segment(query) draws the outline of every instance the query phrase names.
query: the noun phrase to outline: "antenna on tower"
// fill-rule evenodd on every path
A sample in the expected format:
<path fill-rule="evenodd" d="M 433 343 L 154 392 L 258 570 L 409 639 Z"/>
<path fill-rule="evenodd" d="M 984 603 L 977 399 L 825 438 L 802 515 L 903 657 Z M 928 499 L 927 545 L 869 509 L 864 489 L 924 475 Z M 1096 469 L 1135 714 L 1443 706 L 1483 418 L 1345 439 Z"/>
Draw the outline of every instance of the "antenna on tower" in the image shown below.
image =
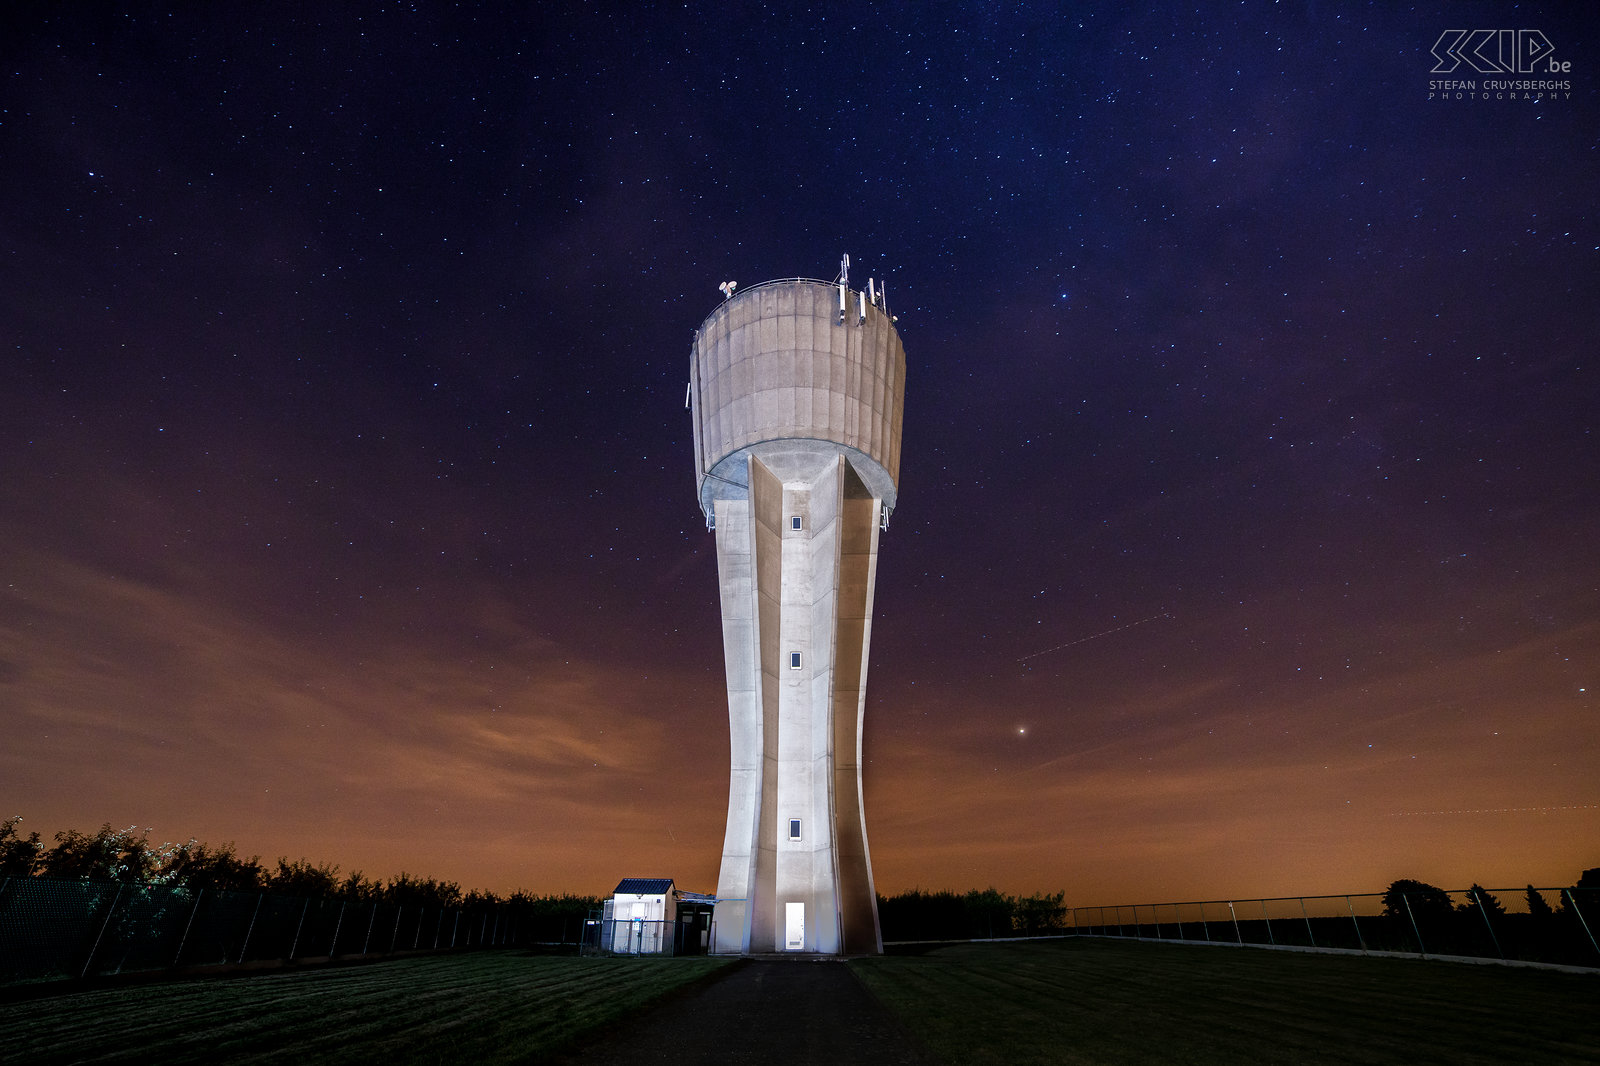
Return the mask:
<path fill-rule="evenodd" d="M 847 252 L 842 256 L 839 280 L 839 310 L 838 325 L 844 325 L 847 306 L 847 296 L 849 261 L 849 256 Z"/>
<path fill-rule="evenodd" d="M 732 279 L 719 284 L 718 288 L 723 294 L 725 300 L 730 299 L 734 293 L 738 283 Z"/>

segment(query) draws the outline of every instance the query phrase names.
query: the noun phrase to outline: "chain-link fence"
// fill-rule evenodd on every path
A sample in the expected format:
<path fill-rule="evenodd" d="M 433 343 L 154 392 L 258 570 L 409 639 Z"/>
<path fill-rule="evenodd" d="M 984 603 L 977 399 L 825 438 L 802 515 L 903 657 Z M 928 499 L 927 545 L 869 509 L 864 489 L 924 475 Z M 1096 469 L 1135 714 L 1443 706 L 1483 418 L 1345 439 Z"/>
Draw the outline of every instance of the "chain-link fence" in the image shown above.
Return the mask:
<path fill-rule="evenodd" d="M 499 903 L 446 907 L 375 900 L 304 899 L 250 891 L 227 891 L 113 882 L 74 882 L 17 876 L 0 882 L 0 985 L 191 967 L 228 966 L 383 955 L 415 951 L 514 945 L 525 940 L 517 907 Z"/>
<path fill-rule="evenodd" d="M 1392 890 L 1388 893 L 1084 907 L 1071 909 L 1069 934 L 1431 956 L 1452 956 L 1600 967 L 1600 890 L 1579 888 L 1438 890 L 1419 885 L 1419 891 Z"/>
<path fill-rule="evenodd" d="M 581 953 L 587 955 L 703 955 L 707 953 L 710 924 L 699 922 L 693 914 L 682 914 L 675 920 L 652 920 L 604 917 L 597 914 L 586 921 Z"/>
<path fill-rule="evenodd" d="M 380 900 L 305 899 L 259 892 L 18 877 L 0 880 L 0 985 L 188 968 L 243 966 L 498 946 L 573 950 L 610 955 L 703 954 L 708 937 L 701 918 L 683 915 L 677 923 L 572 916 L 586 901 L 571 899 L 554 911 L 497 902 L 443 906 Z M 1600 890 L 1582 888 L 1437 890 L 1418 885 L 1422 891 L 1224 900 L 1072 908 L 1058 933 L 1355 952 L 1468 957 L 1600 967 Z"/>
<path fill-rule="evenodd" d="M 585 955 L 671 955 L 676 953 L 676 923 L 662 920 L 616 919 L 607 917 L 591 919 L 587 926 L 582 950 Z"/>

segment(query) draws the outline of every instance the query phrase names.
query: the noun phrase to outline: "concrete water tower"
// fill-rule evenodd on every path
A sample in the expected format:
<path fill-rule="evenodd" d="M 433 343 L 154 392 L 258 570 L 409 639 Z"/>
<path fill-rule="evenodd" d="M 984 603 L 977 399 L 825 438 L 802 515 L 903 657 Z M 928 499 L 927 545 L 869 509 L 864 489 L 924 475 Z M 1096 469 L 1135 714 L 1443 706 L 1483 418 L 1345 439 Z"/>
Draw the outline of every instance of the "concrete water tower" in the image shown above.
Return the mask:
<path fill-rule="evenodd" d="M 847 256 L 836 282 L 790 278 L 739 289 L 724 283 L 724 301 L 701 325 L 694 338 L 690 387 L 699 500 L 716 540 L 731 738 L 729 808 L 715 912 L 713 953 L 878 953 L 881 941 L 862 801 L 861 744 L 878 544 L 897 499 L 905 368 L 903 347 L 876 281 L 850 289 Z"/>

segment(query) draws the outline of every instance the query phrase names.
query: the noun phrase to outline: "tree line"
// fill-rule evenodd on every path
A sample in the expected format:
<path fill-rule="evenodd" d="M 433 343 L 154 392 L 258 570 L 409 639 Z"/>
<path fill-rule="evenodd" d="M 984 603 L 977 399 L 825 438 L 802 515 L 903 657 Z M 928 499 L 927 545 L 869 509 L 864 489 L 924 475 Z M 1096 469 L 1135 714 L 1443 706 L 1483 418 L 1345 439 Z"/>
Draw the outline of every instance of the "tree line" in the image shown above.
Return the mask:
<path fill-rule="evenodd" d="M 989 939 L 995 937 L 1048 935 L 1066 932 L 1069 925 L 1063 892 L 1010 897 L 992 887 L 960 893 L 949 891 L 927 892 L 917 889 L 895 896 L 878 898 L 880 927 L 884 941 Z"/>
<path fill-rule="evenodd" d="M 148 831 L 134 826 L 116 830 L 108 822 L 93 834 L 70 829 L 55 833 L 53 846 L 45 843 L 37 832 L 21 835 L 18 816 L 0 822 L 0 877 L 36 877 L 70 881 L 102 881 L 182 887 L 192 890 L 256 891 L 299 897 L 445 908 L 512 903 L 575 918 L 601 906 L 600 898 L 570 895 L 537 897 L 520 890 L 504 897 L 481 890 L 463 891 L 458 883 L 400 873 L 386 880 L 368 878 L 359 870 L 340 876 L 339 866 L 281 857 L 269 865 L 256 856 L 240 856 L 233 841 L 216 847 L 191 839 L 185 844 L 152 843 Z M 915 890 L 877 900 L 884 940 L 961 939 L 1046 935 L 1066 931 L 1070 924 L 1063 893 L 1010 896 L 991 888 L 964 892 Z M 1503 902 L 1475 883 L 1459 905 L 1442 889 L 1413 879 L 1397 879 L 1382 896 L 1386 916 L 1425 923 L 1467 916 L 1497 921 L 1507 913 Z M 1526 912 L 1535 921 L 1567 916 L 1569 894 L 1593 900 L 1600 891 L 1600 868 L 1585 870 L 1573 890 L 1560 892 L 1554 906 L 1532 884 L 1526 887 Z"/>
<path fill-rule="evenodd" d="M 1063 893 L 1008 896 L 992 888 L 965 892 L 913 890 L 900 895 L 878 898 L 881 931 L 885 941 L 984 939 L 997 937 L 1049 935 L 1066 932 L 1071 924 Z M 1416 880 L 1402 879 L 1392 882 L 1382 898 L 1386 917 L 1415 922 L 1435 931 L 1453 921 L 1469 931 L 1477 931 L 1484 916 L 1498 929 L 1507 912 L 1502 901 L 1475 883 L 1458 906 L 1444 890 Z M 1526 888 L 1527 913 L 1536 926 L 1548 919 L 1552 929 L 1569 918 L 1569 894 L 1587 909 L 1591 901 L 1600 900 L 1600 868 L 1585 871 L 1576 885 L 1560 893 L 1553 907 L 1532 884 Z"/>
<path fill-rule="evenodd" d="M 1447 891 L 1427 883 L 1411 879 L 1396 879 L 1383 894 L 1384 914 L 1392 918 L 1414 920 L 1442 919 L 1451 915 L 1477 915 L 1494 920 L 1507 915 L 1506 907 L 1496 896 L 1475 882 L 1467 891 L 1463 902 L 1455 904 Z M 1569 895 L 1576 893 L 1580 895 L 1600 889 L 1600 867 L 1584 871 L 1576 885 L 1559 893 L 1555 907 L 1530 883 L 1525 890 L 1526 913 L 1535 919 L 1549 918 L 1567 912 Z"/>
<path fill-rule="evenodd" d="M 148 831 L 134 826 L 118 829 L 107 823 L 92 834 L 70 829 L 55 833 L 53 846 L 45 843 L 37 832 L 20 834 L 20 816 L 0 821 L 0 877 L 36 877 L 68 881 L 96 881 L 178 887 L 212 891 L 255 891 L 299 897 L 444 908 L 469 907 L 495 903 L 559 905 L 558 909 L 576 914 L 600 907 L 599 899 L 569 895 L 538 897 L 519 890 L 503 897 L 489 891 L 463 890 L 457 882 L 412 876 L 404 871 L 386 880 L 369 878 L 359 870 L 341 876 L 338 865 L 281 857 L 272 864 L 263 863 L 261 856 L 240 856 L 233 841 L 214 847 L 192 838 L 185 844 L 152 843 Z"/>

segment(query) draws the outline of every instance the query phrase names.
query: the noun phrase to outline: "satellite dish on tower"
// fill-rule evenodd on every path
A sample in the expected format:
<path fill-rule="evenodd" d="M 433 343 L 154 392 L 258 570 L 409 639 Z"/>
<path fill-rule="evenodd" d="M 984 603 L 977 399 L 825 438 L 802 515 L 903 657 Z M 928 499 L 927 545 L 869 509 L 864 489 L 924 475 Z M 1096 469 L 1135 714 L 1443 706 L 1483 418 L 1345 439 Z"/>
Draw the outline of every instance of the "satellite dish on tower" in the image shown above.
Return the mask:
<path fill-rule="evenodd" d="M 719 284 L 718 289 L 723 293 L 725 301 L 731 298 L 737 286 L 737 282 L 733 280 L 729 280 Z"/>

